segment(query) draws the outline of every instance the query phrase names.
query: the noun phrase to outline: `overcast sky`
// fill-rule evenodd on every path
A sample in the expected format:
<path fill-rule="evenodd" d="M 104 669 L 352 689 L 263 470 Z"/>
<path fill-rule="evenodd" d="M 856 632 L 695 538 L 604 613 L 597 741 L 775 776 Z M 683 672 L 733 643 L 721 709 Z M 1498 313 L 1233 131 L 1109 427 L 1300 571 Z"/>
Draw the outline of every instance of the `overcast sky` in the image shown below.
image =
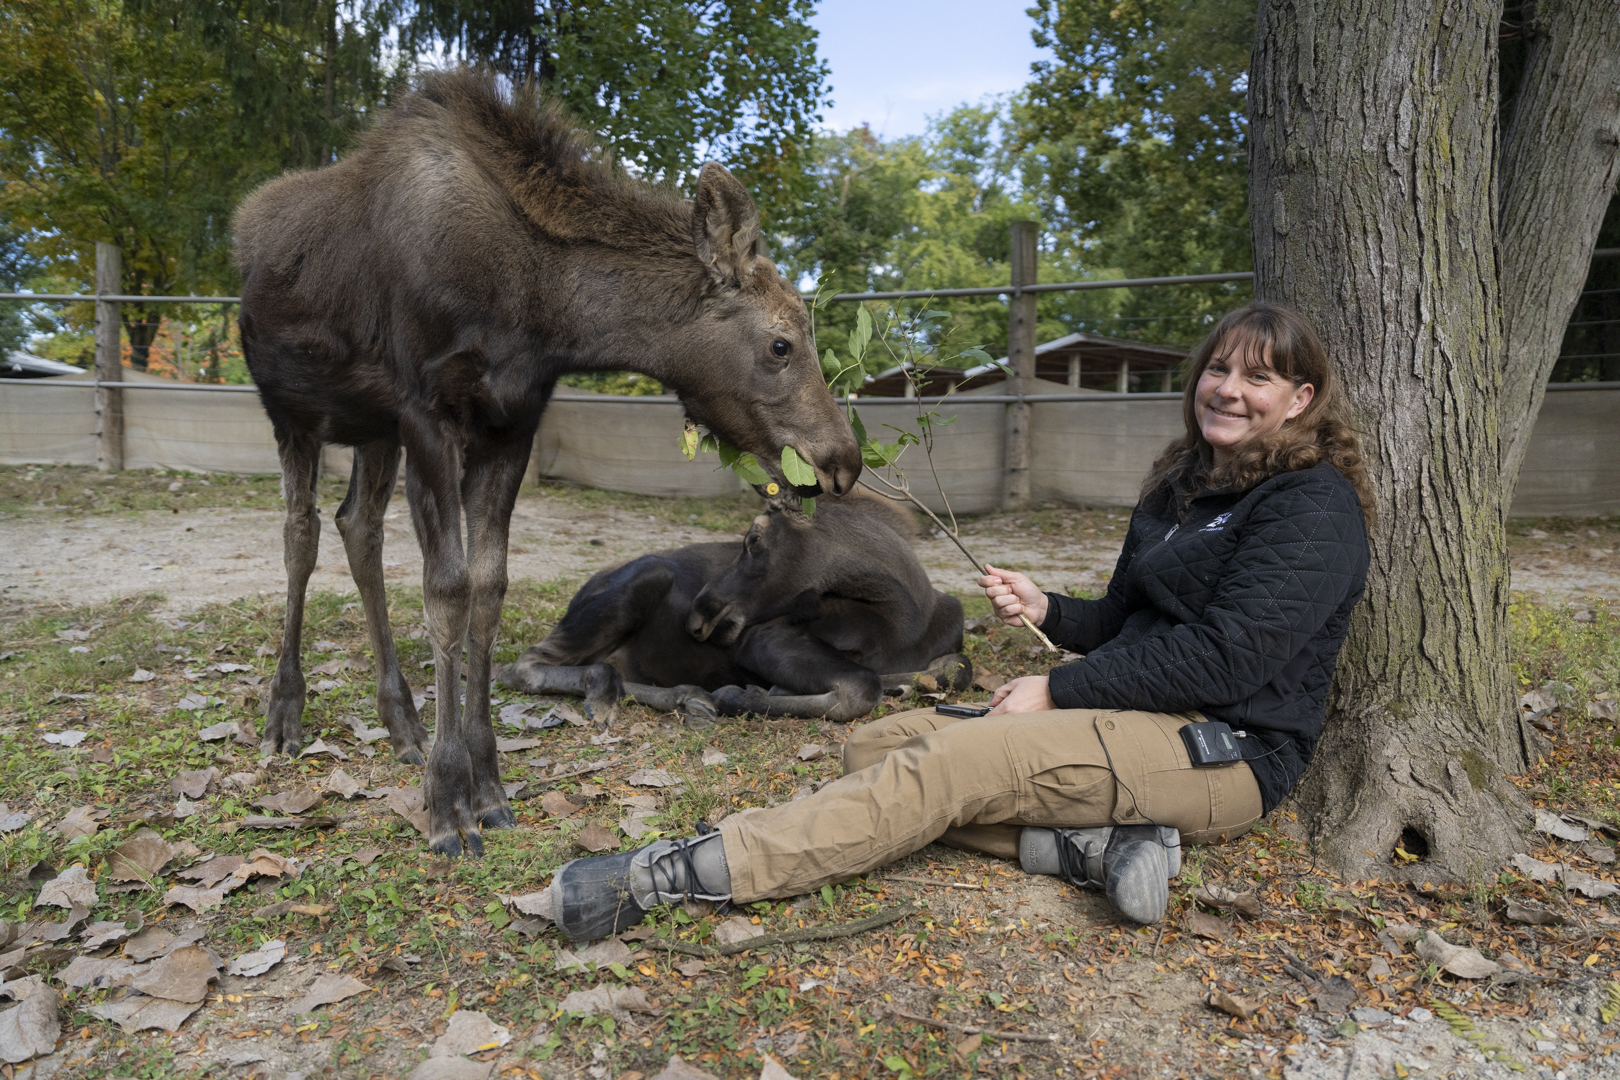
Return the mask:
<path fill-rule="evenodd" d="M 1029 35 L 1034 22 L 1025 12 L 1030 0 L 820 0 L 813 22 L 819 32 L 819 53 L 829 66 L 834 106 L 824 114 L 823 125 L 841 132 L 868 122 L 875 133 L 887 138 L 922 133 L 928 118 L 962 103 L 1017 90 L 1029 80 L 1030 64 L 1050 54 L 1034 46 Z"/>

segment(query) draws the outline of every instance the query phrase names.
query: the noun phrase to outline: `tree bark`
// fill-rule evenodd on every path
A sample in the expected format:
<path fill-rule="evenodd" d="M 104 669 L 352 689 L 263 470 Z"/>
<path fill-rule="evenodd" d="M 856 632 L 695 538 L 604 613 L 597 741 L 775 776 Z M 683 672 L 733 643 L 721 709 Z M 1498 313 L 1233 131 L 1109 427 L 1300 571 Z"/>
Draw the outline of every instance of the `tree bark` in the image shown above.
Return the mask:
<path fill-rule="evenodd" d="M 1500 4 L 1471 0 L 1262 0 L 1251 72 L 1251 205 L 1257 296 L 1289 302 L 1312 319 L 1336 359 L 1363 434 L 1377 500 L 1369 583 L 1338 666 L 1326 731 L 1294 802 L 1324 861 L 1348 877 L 1388 874 L 1394 848 L 1429 857 L 1414 873 L 1467 876 L 1493 871 L 1522 845 L 1526 801 L 1503 774 L 1527 767 L 1529 741 L 1514 707 L 1507 652 L 1508 576 L 1498 414 L 1503 335 L 1497 247 L 1497 38 Z"/>
<path fill-rule="evenodd" d="M 1566 327 L 1588 273 L 1597 235 L 1620 172 L 1620 4 L 1613 0 L 1535 0 L 1521 9 L 1526 50 L 1524 73 L 1511 102 L 1505 103 L 1501 174 L 1501 270 L 1504 340 L 1500 412 L 1505 503 L 1510 506 L 1519 470 Z"/>

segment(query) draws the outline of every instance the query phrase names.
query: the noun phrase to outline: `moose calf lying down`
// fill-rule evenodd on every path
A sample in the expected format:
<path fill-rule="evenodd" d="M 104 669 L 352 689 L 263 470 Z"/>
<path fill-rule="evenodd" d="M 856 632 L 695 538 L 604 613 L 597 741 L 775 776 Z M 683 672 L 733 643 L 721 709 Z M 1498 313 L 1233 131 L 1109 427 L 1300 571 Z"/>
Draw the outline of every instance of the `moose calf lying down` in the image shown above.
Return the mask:
<path fill-rule="evenodd" d="M 858 491 L 839 499 L 823 498 L 810 518 L 787 493 L 772 500 L 741 541 L 699 544 L 647 555 L 595 575 L 577 592 L 554 631 L 499 674 L 503 685 L 531 693 L 567 693 L 585 696 L 587 713 L 599 726 L 611 723 L 624 696 L 661 711 L 681 709 L 694 718 L 750 713 L 851 720 L 871 712 L 885 692 L 926 672 L 953 689 L 967 688 L 972 666 L 961 654 L 963 619 L 960 601 L 934 590 L 911 547 L 915 529 L 909 514 L 879 497 Z"/>

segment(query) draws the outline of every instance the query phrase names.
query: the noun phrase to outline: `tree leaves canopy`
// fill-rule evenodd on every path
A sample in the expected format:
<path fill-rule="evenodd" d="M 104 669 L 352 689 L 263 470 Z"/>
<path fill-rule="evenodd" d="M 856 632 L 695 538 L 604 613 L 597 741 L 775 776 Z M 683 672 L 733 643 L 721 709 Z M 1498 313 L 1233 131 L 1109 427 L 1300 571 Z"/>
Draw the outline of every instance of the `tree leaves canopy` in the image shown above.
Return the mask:
<path fill-rule="evenodd" d="M 619 161 L 650 179 L 682 184 L 705 158 L 727 161 L 753 191 L 766 216 L 786 211 L 803 192 L 801 168 L 826 94 L 827 66 L 816 57 L 816 32 L 809 24 L 814 0 L 568 0 L 540 5 L 528 0 L 416 0 L 405 23 L 408 40 L 418 47 L 437 42 L 449 46 L 465 59 L 490 66 L 515 81 L 536 81 L 603 137 Z"/>

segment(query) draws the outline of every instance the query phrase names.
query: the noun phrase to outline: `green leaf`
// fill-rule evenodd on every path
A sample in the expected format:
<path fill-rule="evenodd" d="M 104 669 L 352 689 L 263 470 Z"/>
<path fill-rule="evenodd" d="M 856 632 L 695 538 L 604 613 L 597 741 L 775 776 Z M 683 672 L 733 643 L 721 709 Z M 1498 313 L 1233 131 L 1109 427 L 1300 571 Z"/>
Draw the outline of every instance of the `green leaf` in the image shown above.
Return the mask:
<path fill-rule="evenodd" d="M 621 962 L 613 962 L 608 965 L 609 969 L 615 976 L 621 980 L 628 981 L 630 974 L 627 968 Z"/>
<path fill-rule="evenodd" d="M 741 451 L 734 445 L 723 439 L 717 439 L 716 448 L 723 468 L 733 468 L 741 455 Z"/>
<path fill-rule="evenodd" d="M 755 455 L 743 453 L 729 466 L 739 476 L 751 484 L 766 484 L 770 482 L 770 477 L 760 465 Z"/>
<path fill-rule="evenodd" d="M 830 381 L 836 381 L 842 370 L 834 351 L 829 347 L 823 353 L 820 362 L 820 366 L 824 377 Z"/>
<path fill-rule="evenodd" d="M 973 361 L 978 364 L 986 364 L 993 363 L 993 358 L 980 346 L 973 346 L 962 350 L 959 355 L 961 359 Z"/>
<path fill-rule="evenodd" d="M 700 452 L 718 452 L 721 441 L 715 436 L 711 434 L 705 434 L 700 443 Z"/>
<path fill-rule="evenodd" d="M 702 435 L 695 426 L 686 426 L 680 436 L 679 445 L 684 457 L 689 461 L 694 460 L 702 442 Z"/>
<path fill-rule="evenodd" d="M 760 984 L 769 974 L 769 968 L 762 965 L 755 965 L 746 972 L 745 979 L 740 989 L 746 991 Z"/>
<path fill-rule="evenodd" d="M 816 499 L 813 497 L 806 497 L 801 499 L 801 510 L 807 518 L 812 518 L 816 510 Z"/>
<path fill-rule="evenodd" d="M 822 899 L 827 907 L 830 908 L 834 906 L 834 895 L 830 885 L 824 885 L 820 890 Z"/>
<path fill-rule="evenodd" d="M 815 471 L 797 452 L 792 446 L 784 446 L 781 455 L 781 465 L 783 474 L 789 483 L 797 487 L 809 487 L 815 485 L 816 481 Z"/>
<path fill-rule="evenodd" d="M 858 411 L 851 409 L 851 424 L 857 443 L 864 446 L 868 441 L 868 436 L 867 431 L 859 415 Z"/>
<path fill-rule="evenodd" d="M 849 341 L 849 351 L 852 358 L 858 362 L 864 359 L 867 346 L 871 339 L 873 327 L 871 316 L 865 307 L 861 306 L 857 310 L 857 326 L 850 332 Z"/>

